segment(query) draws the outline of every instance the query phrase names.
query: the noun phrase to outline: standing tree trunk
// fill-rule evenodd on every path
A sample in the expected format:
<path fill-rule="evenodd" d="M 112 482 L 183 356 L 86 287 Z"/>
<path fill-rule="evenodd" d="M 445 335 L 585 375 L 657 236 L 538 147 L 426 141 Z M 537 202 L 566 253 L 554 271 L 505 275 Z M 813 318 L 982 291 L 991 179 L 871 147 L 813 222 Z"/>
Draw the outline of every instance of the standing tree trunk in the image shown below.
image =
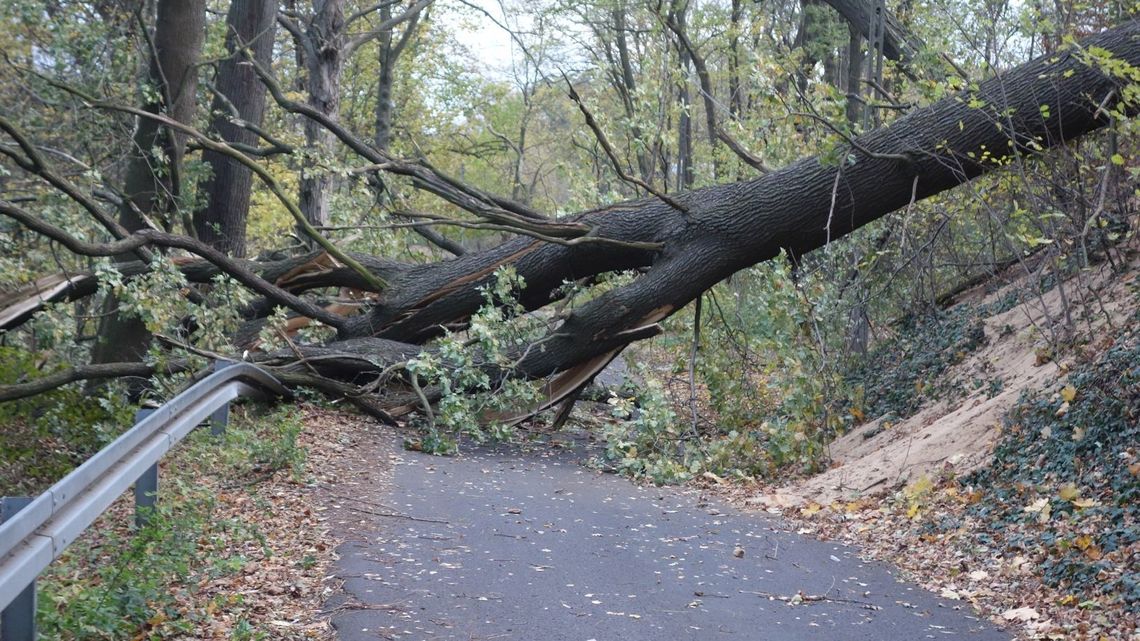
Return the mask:
<path fill-rule="evenodd" d="M 694 183 L 693 152 L 691 105 L 689 85 L 692 60 L 688 49 L 678 41 L 676 45 L 678 53 L 680 78 L 678 82 L 678 102 L 680 109 L 678 121 L 677 142 L 677 190 L 682 191 L 691 189 Z M 674 4 L 671 19 L 683 33 L 686 25 L 687 0 L 682 0 Z"/>
<path fill-rule="evenodd" d="M 622 99 L 623 106 L 626 116 L 632 123 L 630 134 L 634 141 L 636 162 L 641 180 L 652 184 L 654 173 L 654 159 L 648 142 L 644 140 L 642 128 L 637 123 L 637 105 L 636 101 L 637 83 L 629 47 L 626 8 L 624 2 L 619 2 L 611 11 L 618 62 L 620 69 L 620 81 L 613 83 Z"/>
<path fill-rule="evenodd" d="M 730 16 L 729 89 L 729 110 L 733 118 L 739 118 L 744 110 L 744 100 L 740 80 L 740 31 L 742 27 L 743 9 L 743 0 L 732 0 Z"/>
<path fill-rule="evenodd" d="M 147 111 L 166 114 L 179 122 L 191 122 L 196 105 L 197 67 L 205 32 L 205 0 L 159 0 L 148 76 L 160 100 L 144 105 Z M 171 218 L 180 209 L 179 199 L 182 193 L 181 165 L 185 142 L 183 137 L 149 119 L 139 119 L 133 139 L 131 160 L 126 171 L 123 202 L 119 212 L 120 224 L 130 232 L 154 226 L 147 219 L 152 219 L 169 229 L 173 224 Z M 98 338 L 92 350 L 92 362 L 140 361 L 151 339 L 141 320 L 118 312 L 118 302 L 109 295 L 104 303 Z M 118 262 L 130 261 L 134 255 L 128 254 L 115 257 Z"/>
<path fill-rule="evenodd" d="M 231 55 L 219 63 L 215 90 L 216 94 L 211 107 L 211 129 L 226 142 L 257 146 L 259 140 L 255 133 L 235 123 L 236 119 L 261 127 L 266 104 L 265 88 L 249 64 L 243 61 L 242 49 L 248 48 L 254 60 L 267 68 L 270 64 L 276 24 L 276 2 L 272 0 L 233 0 L 226 20 L 227 30 L 226 43 Z M 207 204 L 194 216 L 194 228 L 200 240 L 234 257 L 244 257 L 246 250 L 246 231 L 252 184 L 251 170 L 226 156 L 208 149 L 202 157 L 211 166 L 211 177 L 201 186 L 207 196 Z"/>
<path fill-rule="evenodd" d="M 343 0 L 314 0 L 314 17 L 307 23 L 305 50 L 308 102 L 310 106 L 334 120 L 338 119 L 340 100 L 340 82 L 342 71 L 342 52 L 345 44 Z M 333 176 L 318 166 L 333 154 L 333 137 L 326 129 L 306 118 L 304 125 L 305 141 L 312 157 L 307 158 L 303 166 L 300 184 L 299 205 L 309 223 L 316 227 L 325 226 L 329 223 L 329 201 L 333 187 Z"/>
<path fill-rule="evenodd" d="M 393 100 L 394 68 L 408 36 L 414 28 L 414 23 L 405 31 L 405 36 L 394 42 L 392 29 L 384 29 L 378 37 L 379 51 L 379 68 L 375 115 L 375 132 L 374 141 L 377 148 L 385 152 L 390 148 L 394 106 Z M 392 19 L 391 6 L 385 3 L 380 10 L 380 19 L 386 23 Z"/>

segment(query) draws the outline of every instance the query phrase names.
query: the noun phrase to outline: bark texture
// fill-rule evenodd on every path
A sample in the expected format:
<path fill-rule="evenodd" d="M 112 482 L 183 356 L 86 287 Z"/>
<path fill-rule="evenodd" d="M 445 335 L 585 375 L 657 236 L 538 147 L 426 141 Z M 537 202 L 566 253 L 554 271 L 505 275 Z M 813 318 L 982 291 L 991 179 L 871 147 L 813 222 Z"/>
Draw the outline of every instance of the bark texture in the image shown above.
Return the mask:
<path fill-rule="evenodd" d="M 334 120 L 338 119 L 340 100 L 340 81 L 343 69 L 342 52 L 345 45 L 343 0 L 316 0 L 313 7 L 315 12 L 306 29 L 305 40 L 308 104 Z M 306 144 L 317 157 L 316 161 L 309 160 L 305 163 L 300 184 L 299 205 L 307 220 L 315 227 L 326 226 L 329 221 L 329 200 L 333 187 L 333 177 L 319 166 L 320 158 L 332 154 L 333 135 L 314 121 L 306 120 L 304 126 Z"/>
<path fill-rule="evenodd" d="M 227 49 L 232 54 L 219 63 L 215 88 L 216 94 L 211 107 L 211 130 L 227 143 L 254 146 L 258 146 L 258 136 L 248 128 L 241 125 L 237 120 L 260 127 L 266 107 L 266 90 L 249 64 L 242 64 L 240 50 L 247 47 L 256 61 L 267 67 L 270 63 L 275 33 L 277 3 L 272 0 L 233 0 L 227 15 Z M 211 178 L 201 187 L 207 194 L 207 205 L 194 216 L 194 228 L 200 240 L 234 257 L 245 256 L 246 224 L 250 203 L 252 175 L 249 169 L 227 156 L 208 149 L 202 157 L 211 166 Z"/>
<path fill-rule="evenodd" d="M 205 0 L 162 0 L 158 3 L 149 77 L 160 99 L 145 106 L 148 111 L 167 114 L 179 122 L 190 122 L 196 106 L 197 66 L 205 33 Z M 133 149 L 125 178 L 123 203 L 119 212 L 119 223 L 128 231 L 135 231 L 153 226 L 147 219 L 154 217 L 156 223 L 168 229 L 174 223 L 166 216 L 175 213 L 181 193 L 181 166 L 185 142 L 183 137 L 149 119 L 139 119 L 133 140 Z M 94 363 L 141 360 L 149 342 L 149 336 L 140 320 L 119 314 L 117 301 L 109 296 L 104 304 L 97 341 L 91 353 Z M 117 257 L 120 261 L 133 259 L 130 254 Z M 162 150 L 162 155 L 156 156 L 155 149 Z"/>

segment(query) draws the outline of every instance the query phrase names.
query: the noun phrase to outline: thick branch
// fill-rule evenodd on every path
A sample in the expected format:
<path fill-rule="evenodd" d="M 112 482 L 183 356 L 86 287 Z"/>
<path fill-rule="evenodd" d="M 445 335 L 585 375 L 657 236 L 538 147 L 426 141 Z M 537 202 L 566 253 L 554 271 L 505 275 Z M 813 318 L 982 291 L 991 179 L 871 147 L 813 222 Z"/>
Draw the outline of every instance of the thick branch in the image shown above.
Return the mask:
<path fill-rule="evenodd" d="M 136 362 L 111 363 L 92 365 L 83 365 L 53 373 L 28 382 L 8 385 L 0 385 L 0 403 L 33 396 L 44 393 L 74 382 L 129 377 L 149 377 L 160 371 L 169 374 L 187 371 L 191 368 L 187 361 L 179 360 L 165 363 L 161 369 L 151 364 Z"/>
<path fill-rule="evenodd" d="M 275 300 L 299 313 L 339 329 L 345 325 L 345 317 L 331 313 L 268 282 L 255 274 L 238 261 L 231 259 L 221 252 L 193 238 L 154 230 L 142 230 L 119 240 L 108 243 L 90 243 L 77 239 L 66 232 L 11 204 L 0 201 L 0 213 L 14 219 L 29 229 L 58 242 L 74 253 L 86 256 L 116 256 L 150 244 L 187 250 L 208 260 L 252 290 L 268 298 Z"/>

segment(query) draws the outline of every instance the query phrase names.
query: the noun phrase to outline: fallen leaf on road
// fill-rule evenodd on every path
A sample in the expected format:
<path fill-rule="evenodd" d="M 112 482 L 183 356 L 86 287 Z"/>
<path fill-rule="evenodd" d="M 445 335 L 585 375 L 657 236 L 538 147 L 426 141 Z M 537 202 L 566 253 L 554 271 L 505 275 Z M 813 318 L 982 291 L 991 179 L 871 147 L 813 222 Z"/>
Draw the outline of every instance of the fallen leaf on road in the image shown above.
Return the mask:
<path fill-rule="evenodd" d="M 1039 618 L 1039 613 L 1034 609 L 1030 607 L 1021 607 L 1005 611 L 1002 615 L 1003 619 L 1010 621 L 1014 621 L 1027 622 Z"/>

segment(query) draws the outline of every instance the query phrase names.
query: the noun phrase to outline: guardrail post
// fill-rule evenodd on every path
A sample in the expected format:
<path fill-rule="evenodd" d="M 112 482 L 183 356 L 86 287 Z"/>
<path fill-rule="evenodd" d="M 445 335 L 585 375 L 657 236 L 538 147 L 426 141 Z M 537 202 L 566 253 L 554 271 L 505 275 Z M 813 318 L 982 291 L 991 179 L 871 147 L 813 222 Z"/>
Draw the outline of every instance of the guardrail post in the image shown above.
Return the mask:
<path fill-rule="evenodd" d="M 34 641 L 36 637 L 35 615 L 36 611 L 36 586 L 33 580 L 0 614 L 0 637 L 5 641 Z M 0 524 L 7 520 L 33 501 L 31 497 L 3 497 L 0 501 Z"/>
<path fill-rule="evenodd" d="M 210 419 L 211 435 L 218 436 L 224 435 L 228 424 L 228 413 L 229 404 L 227 403 L 212 413 Z M 214 360 L 212 367 L 215 372 L 228 367 L 231 363 L 224 360 Z"/>
<path fill-rule="evenodd" d="M 143 472 L 135 482 L 134 487 L 134 492 L 136 508 L 135 519 L 136 527 L 141 529 L 150 523 L 157 502 L 158 482 L 158 464 L 156 463 Z M 136 424 L 154 412 L 154 409 L 141 409 L 136 412 L 135 419 Z"/>

